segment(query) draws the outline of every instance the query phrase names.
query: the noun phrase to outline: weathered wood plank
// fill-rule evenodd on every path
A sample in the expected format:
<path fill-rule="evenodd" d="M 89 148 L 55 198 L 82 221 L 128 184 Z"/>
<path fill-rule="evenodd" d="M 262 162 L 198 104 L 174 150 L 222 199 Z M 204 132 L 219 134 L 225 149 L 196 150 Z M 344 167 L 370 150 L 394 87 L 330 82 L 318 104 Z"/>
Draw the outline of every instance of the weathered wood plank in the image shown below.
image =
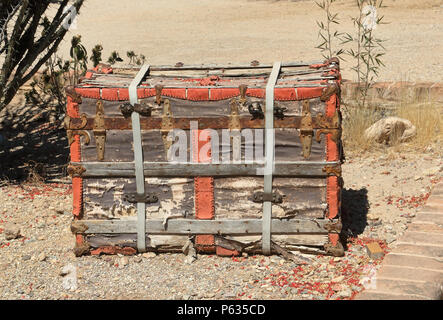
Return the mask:
<path fill-rule="evenodd" d="M 150 67 L 150 71 L 157 71 L 180 70 L 203 70 L 226 69 L 264 69 L 271 69 L 273 66 L 273 64 L 260 64 L 256 65 L 246 64 L 198 64 L 194 65 L 184 65 L 180 66 L 164 65 L 153 65 Z M 310 65 L 321 64 L 325 61 L 317 61 L 303 62 L 288 62 L 282 63 L 282 67 L 309 67 Z M 123 66 L 123 65 L 116 68 L 117 69 L 125 69 L 138 70 L 140 67 L 133 66 L 129 65 Z"/>
<path fill-rule="evenodd" d="M 167 221 L 161 220 L 146 220 L 146 230 L 147 234 L 162 235 L 186 235 L 201 234 L 234 235 L 257 235 L 262 233 L 262 219 L 224 220 L 205 220 L 183 219 L 171 219 Z M 342 225 L 337 221 L 332 222 L 325 219 L 272 219 L 271 228 L 273 235 L 310 234 L 314 235 L 323 234 L 327 234 L 331 232 L 338 232 Z M 122 234 L 135 233 L 136 227 L 136 220 L 83 220 L 72 222 L 73 230 L 80 230 L 86 234 Z M 82 226 L 80 229 L 78 225 Z"/>
<path fill-rule="evenodd" d="M 230 129 L 230 120 L 228 116 L 221 117 L 173 117 L 173 129 L 189 130 L 191 122 L 198 122 L 199 130 L 208 129 Z M 132 125 L 129 119 L 121 117 L 104 117 L 104 129 L 109 130 L 132 130 Z M 286 116 L 282 119 L 274 118 L 274 128 L 292 128 L 299 129 L 301 124 L 302 116 Z M 264 119 L 252 119 L 252 116 L 239 116 L 240 128 L 264 129 Z M 144 117 L 140 119 L 141 130 L 161 130 L 162 117 Z M 319 119 L 314 117 L 312 120 L 312 125 L 313 129 L 338 129 L 341 125 L 334 122 L 332 118 Z M 82 130 L 93 130 L 94 126 L 94 118 L 89 118 Z M 73 127 L 81 125 L 83 119 L 74 118 L 70 120 Z"/>
<path fill-rule="evenodd" d="M 217 164 L 191 163 L 154 162 L 144 162 L 144 175 L 154 177 L 168 177 L 223 176 L 260 176 L 265 164 L 257 162 L 255 163 L 227 164 L 223 163 Z M 279 162 L 275 163 L 274 176 L 284 176 L 288 177 L 293 176 L 308 177 L 312 176 L 319 177 L 325 177 L 330 174 L 324 171 L 325 166 L 340 167 L 339 162 Z M 82 176 L 85 178 L 92 177 L 135 177 L 134 162 L 88 162 L 74 163 L 73 161 L 72 165 L 80 165 L 86 169 Z"/>

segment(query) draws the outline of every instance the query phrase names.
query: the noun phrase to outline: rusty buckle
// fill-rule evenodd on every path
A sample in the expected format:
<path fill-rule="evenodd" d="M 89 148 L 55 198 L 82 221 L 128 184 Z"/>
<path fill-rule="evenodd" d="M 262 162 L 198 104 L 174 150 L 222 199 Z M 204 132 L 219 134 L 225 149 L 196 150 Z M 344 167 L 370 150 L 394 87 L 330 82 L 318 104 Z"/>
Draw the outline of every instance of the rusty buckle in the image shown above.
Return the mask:
<path fill-rule="evenodd" d="M 259 191 L 261 192 L 255 192 L 253 195 L 252 201 L 256 203 L 270 202 L 275 203 L 282 203 L 284 195 L 282 195 L 277 192 L 270 193 L 266 193 Z"/>
<path fill-rule="evenodd" d="M 104 160 L 105 147 L 106 137 L 106 133 L 104 117 L 104 108 L 103 101 L 98 100 L 96 104 L 96 114 L 94 120 L 93 131 L 95 139 L 96 145 L 97 155 L 97 159 L 101 161 Z"/>
<path fill-rule="evenodd" d="M 152 108 L 148 105 L 136 104 L 135 103 L 133 107 L 130 103 L 127 103 L 120 105 L 120 110 L 124 117 L 126 118 L 130 117 L 133 112 L 138 112 L 141 116 L 150 117 L 152 112 Z"/>
<path fill-rule="evenodd" d="M 147 194 L 143 194 L 132 193 L 128 194 L 124 194 L 123 199 L 125 201 L 131 203 L 141 203 L 139 202 L 148 203 L 154 203 L 158 202 L 158 196 L 152 193 Z"/>
<path fill-rule="evenodd" d="M 305 159 L 309 158 L 311 153 L 312 141 L 314 133 L 313 126 L 313 121 L 312 116 L 310 110 L 309 100 L 304 100 L 302 108 L 302 117 L 300 127 L 300 137 L 302 148 L 302 154 Z"/>

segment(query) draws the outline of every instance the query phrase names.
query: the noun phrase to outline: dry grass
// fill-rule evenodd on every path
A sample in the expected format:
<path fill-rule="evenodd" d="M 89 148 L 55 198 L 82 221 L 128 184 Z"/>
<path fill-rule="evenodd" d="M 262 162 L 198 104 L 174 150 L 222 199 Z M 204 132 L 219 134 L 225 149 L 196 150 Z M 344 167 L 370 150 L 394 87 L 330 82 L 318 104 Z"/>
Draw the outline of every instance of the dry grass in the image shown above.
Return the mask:
<path fill-rule="evenodd" d="M 388 108 L 378 107 L 373 107 L 382 105 L 383 101 L 371 101 L 368 108 L 363 108 L 347 106 L 343 107 L 343 143 L 346 152 L 361 154 L 368 152 L 381 152 L 387 154 L 395 154 L 408 152 L 413 153 L 434 153 L 439 155 L 443 154 L 442 140 L 443 136 L 443 117 L 442 115 L 443 107 L 425 97 L 412 97 L 408 94 L 404 94 L 392 105 Z M 406 143 L 401 143 L 393 142 L 388 145 L 384 145 L 368 140 L 364 137 L 364 131 L 374 123 L 382 118 L 388 116 L 395 116 L 409 120 L 417 128 L 417 133 L 415 137 Z"/>

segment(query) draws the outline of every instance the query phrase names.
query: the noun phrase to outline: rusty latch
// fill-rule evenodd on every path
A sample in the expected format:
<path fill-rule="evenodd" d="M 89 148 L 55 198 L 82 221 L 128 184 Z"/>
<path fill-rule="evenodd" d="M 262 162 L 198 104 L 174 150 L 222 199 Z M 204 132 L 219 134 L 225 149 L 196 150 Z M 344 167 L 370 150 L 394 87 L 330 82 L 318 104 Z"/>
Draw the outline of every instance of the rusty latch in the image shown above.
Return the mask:
<path fill-rule="evenodd" d="M 304 100 L 302 108 L 302 117 L 300 127 L 300 138 L 302 146 L 302 153 L 304 158 L 306 159 L 310 157 L 311 151 L 312 141 L 314 133 L 312 116 L 310 110 L 309 100 Z"/>
<path fill-rule="evenodd" d="M 256 192 L 253 194 L 253 198 L 252 201 L 256 203 L 262 203 L 268 201 L 272 202 L 273 203 L 282 203 L 284 195 L 282 195 L 277 192 L 273 192 L 272 194 L 266 193 L 259 191 L 261 192 Z"/>
<path fill-rule="evenodd" d="M 93 131 L 96 143 L 97 155 L 97 159 L 101 161 L 102 160 L 104 160 L 105 147 L 106 137 L 106 133 L 104 115 L 104 108 L 103 101 L 99 100 L 98 100 L 96 104 L 96 115 L 94 119 Z"/>
<path fill-rule="evenodd" d="M 140 114 L 141 116 L 150 117 L 151 115 L 152 109 L 150 106 L 142 104 L 135 104 L 133 107 L 130 103 L 126 103 L 121 105 L 120 106 L 120 110 L 123 115 L 125 118 L 129 118 L 131 116 L 132 112 L 136 112 Z"/>
<path fill-rule="evenodd" d="M 142 202 L 147 203 L 154 203 L 158 202 L 158 196 L 152 193 L 148 194 L 142 194 L 140 195 L 136 193 L 131 193 L 129 194 L 124 194 L 123 199 L 123 200 L 128 202 L 131 203 L 138 203 Z"/>

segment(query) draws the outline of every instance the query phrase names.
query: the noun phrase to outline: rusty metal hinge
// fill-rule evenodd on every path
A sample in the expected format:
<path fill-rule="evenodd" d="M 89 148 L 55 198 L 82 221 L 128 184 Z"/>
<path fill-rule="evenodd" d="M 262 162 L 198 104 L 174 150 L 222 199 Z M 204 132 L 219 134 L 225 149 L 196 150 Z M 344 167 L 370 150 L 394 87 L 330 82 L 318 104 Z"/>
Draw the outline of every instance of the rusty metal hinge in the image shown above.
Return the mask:
<path fill-rule="evenodd" d="M 79 165 L 75 165 L 69 164 L 67 168 L 67 173 L 72 177 L 82 177 L 83 173 L 87 171 L 86 170 L 83 166 Z"/>
<path fill-rule="evenodd" d="M 163 111 L 161 127 L 161 133 L 164 146 L 166 155 L 167 156 L 169 148 L 171 147 L 172 143 L 172 141 L 168 140 L 168 135 L 170 131 L 174 129 L 174 121 L 173 117 L 170 103 L 169 99 L 166 99 L 162 101 L 163 105 Z"/>
<path fill-rule="evenodd" d="M 156 104 L 160 106 L 162 102 L 162 98 L 161 96 L 163 88 L 163 86 L 161 85 L 157 85 L 155 86 L 156 96 Z"/>
<path fill-rule="evenodd" d="M 241 127 L 239 115 L 239 108 L 240 100 L 236 98 L 235 98 L 231 100 L 230 105 L 229 125 L 229 129 L 232 130 L 241 130 Z"/>
<path fill-rule="evenodd" d="M 123 199 L 123 200 L 128 202 L 131 203 L 138 203 L 142 202 L 147 203 L 155 203 L 159 201 L 158 196 L 152 193 L 148 194 L 144 194 L 140 195 L 136 193 L 130 193 L 128 194 L 124 194 Z"/>
<path fill-rule="evenodd" d="M 340 165 L 327 165 L 321 170 L 324 172 L 329 176 L 333 175 L 339 177 L 341 177 L 342 173 L 342 170 Z"/>
<path fill-rule="evenodd" d="M 106 137 L 106 133 L 104 117 L 104 105 L 102 100 L 98 100 L 96 104 L 96 114 L 94 120 L 93 131 L 96 143 L 97 157 L 98 160 L 104 160 L 105 147 Z"/>
<path fill-rule="evenodd" d="M 256 203 L 262 203 L 266 201 L 269 201 L 273 203 L 282 203 L 285 195 L 283 195 L 277 192 L 273 192 L 272 194 L 265 194 L 265 193 L 261 191 L 259 192 L 255 192 L 253 195 L 252 201 Z"/>
<path fill-rule="evenodd" d="M 302 117 L 300 127 L 300 137 L 302 148 L 302 154 L 305 159 L 309 158 L 311 153 L 312 141 L 314 133 L 312 116 L 310 110 L 309 100 L 304 100 L 302 108 Z"/>

